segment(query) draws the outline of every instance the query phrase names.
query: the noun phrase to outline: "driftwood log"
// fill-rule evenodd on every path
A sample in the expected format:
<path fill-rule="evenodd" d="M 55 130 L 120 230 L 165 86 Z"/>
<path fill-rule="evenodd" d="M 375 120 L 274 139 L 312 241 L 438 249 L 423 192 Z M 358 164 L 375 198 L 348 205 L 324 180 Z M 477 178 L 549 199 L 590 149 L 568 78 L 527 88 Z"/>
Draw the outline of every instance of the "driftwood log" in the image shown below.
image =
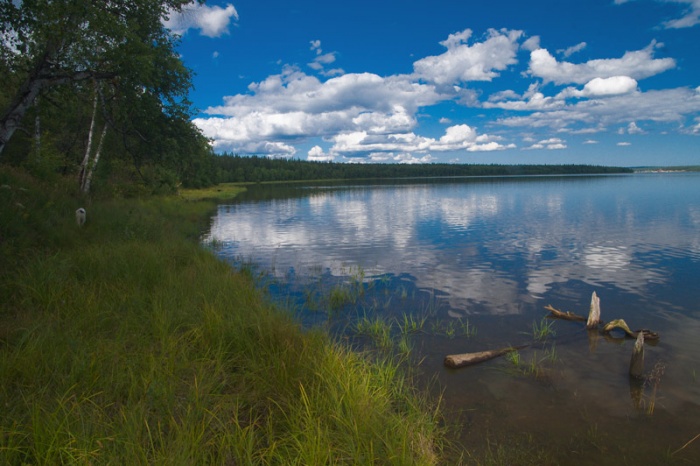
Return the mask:
<path fill-rule="evenodd" d="M 641 377 L 644 363 L 644 340 L 659 340 L 659 334 L 645 329 L 632 332 L 623 319 L 616 319 L 605 325 L 602 330 L 602 334 L 607 334 L 616 328 L 622 329 L 628 337 L 636 338 L 635 348 L 630 365 L 630 374 L 634 377 Z M 529 345 L 507 347 L 486 351 L 449 355 L 444 358 L 444 365 L 451 368 L 459 368 L 476 364 L 525 348 Z M 573 313 L 561 311 L 550 305 L 544 307 L 549 311 L 551 317 L 565 320 L 586 322 L 586 328 L 591 331 L 595 330 L 597 336 L 597 330 L 602 323 L 600 319 L 600 300 L 595 291 L 592 293 L 588 319 Z"/>
<path fill-rule="evenodd" d="M 444 358 L 444 365 L 451 368 L 459 368 L 480 363 L 526 347 L 528 345 L 520 345 L 522 346 L 508 347 L 487 351 L 449 355 Z"/>

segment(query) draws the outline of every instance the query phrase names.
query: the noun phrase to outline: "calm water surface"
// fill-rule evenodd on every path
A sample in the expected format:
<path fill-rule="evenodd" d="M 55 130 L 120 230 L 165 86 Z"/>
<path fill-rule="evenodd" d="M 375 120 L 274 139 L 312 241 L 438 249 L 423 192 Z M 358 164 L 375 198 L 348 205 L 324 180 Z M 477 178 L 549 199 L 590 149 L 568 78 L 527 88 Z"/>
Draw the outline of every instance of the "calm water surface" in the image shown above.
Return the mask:
<path fill-rule="evenodd" d="M 642 460 L 655 464 L 700 464 L 700 439 L 682 447 L 700 432 L 700 174 L 641 174 L 620 176 L 459 179 L 386 183 L 254 188 L 232 205 L 221 205 L 206 239 L 221 256 L 235 264 L 255 263 L 274 299 L 285 302 L 306 325 L 323 325 L 354 345 L 369 348 L 378 343 L 356 324 L 364 319 L 380 319 L 390 327 L 393 337 L 411 347 L 412 362 L 423 381 L 436 380 L 430 387 L 443 395 L 445 411 L 470 450 L 493 455 L 498 445 L 511 450 L 545 448 L 562 464 L 615 464 Z M 607 335 L 586 332 L 579 322 L 544 320 L 553 331 L 544 342 L 533 342 L 533 324 L 542 324 L 546 305 L 586 316 L 593 290 L 601 298 L 602 320 L 624 319 L 632 329 L 648 328 L 662 335 L 658 343 L 646 346 L 646 382 L 630 382 L 628 371 L 633 342 L 617 332 Z M 441 362 L 446 354 L 480 351 L 515 344 L 532 344 L 515 358 L 501 358 L 460 370 L 447 370 Z M 419 332 L 406 332 L 406 323 L 419 322 Z"/>

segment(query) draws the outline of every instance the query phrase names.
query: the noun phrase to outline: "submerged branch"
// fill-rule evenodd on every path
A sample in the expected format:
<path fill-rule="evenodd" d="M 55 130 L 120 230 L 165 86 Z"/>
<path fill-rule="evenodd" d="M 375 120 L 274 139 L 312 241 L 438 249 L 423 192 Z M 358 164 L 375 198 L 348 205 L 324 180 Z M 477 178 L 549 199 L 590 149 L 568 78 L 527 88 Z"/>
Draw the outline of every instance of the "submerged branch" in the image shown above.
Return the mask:
<path fill-rule="evenodd" d="M 519 345 L 521 346 L 507 347 L 493 350 L 471 353 L 466 353 L 445 356 L 444 363 L 447 367 L 454 368 L 458 368 L 483 362 L 526 347 L 528 345 Z"/>
<path fill-rule="evenodd" d="M 628 337 L 636 339 L 641 332 L 646 340 L 659 340 L 659 334 L 646 329 L 637 330 L 633 332 L 626 323 L 623 319 L 616 319 L 606 324 L 603 329 L 603 333 L 608 333 L 617 328 L 623 330 Z"/>
<path fill-rule="evenodd" d="M 565 312 L 557 309 L 550 305 L 548 305 L 544 308 L 550 312 L 551 317 L 565 320 L 578 321 L 584 322 L 587 320 L 584 316 L 577 315 L 569 311 Z"/>

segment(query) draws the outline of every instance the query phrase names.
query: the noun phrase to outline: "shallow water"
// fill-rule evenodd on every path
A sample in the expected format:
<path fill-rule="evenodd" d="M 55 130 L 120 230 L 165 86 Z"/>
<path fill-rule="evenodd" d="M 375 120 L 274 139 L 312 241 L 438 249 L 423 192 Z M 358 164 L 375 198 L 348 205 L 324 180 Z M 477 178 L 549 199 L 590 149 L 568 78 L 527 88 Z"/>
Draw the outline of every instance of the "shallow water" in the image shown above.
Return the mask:
<path fill-rule="evenodd" d="M 558 464 L 601 464 L 643 460 L 654 464 L 695 463 L 700 457 L 700 439 L 680 449 L 700 431 L 700 174 L 640 174 L 615 176 L 484 178 L 276 187 L 259 185 L 232 205 L 221 205 L 206 240 L 219 254 L 236 265 L 254 264 L 274 298 L 294 310 L 305 325 L 322 325 L 357 347 L 388 346 L 358 327 L 358 322 L 380 318 L 390 329 L 392 337 L 411 347 L 411 360 L 422 382 L 436 380 L 430 387 L 443 395 L 444 405 L 463 442 L 475 454 L 496 459 L 499 444 L 511 451 L 546 448 Z M 585 331 L 581 322 L 543 320 L 545 305 L 587 316 L 592 291 L 601 298 L 602 320 L 624 319 L 632 329 L 648 328 L 662 335 L 658 343 L 645 346 L 646 382 L 630 382 L 628 371 L 633 342 L 617 332 L 609 335 Z M 503 357 L 461 370 L 446 369 L 441 362 L 446 354 L 480 351 L 514 344 L 531 344 L 519 352 L 520 364 Z M 533 341 L 533 325 L 549 324 L 551 332 L 544 342 Z M 509 457 L 497 456 L 503 461 L 520 461 Z M 418 328 L 409 333 L 409 321 Z"/>

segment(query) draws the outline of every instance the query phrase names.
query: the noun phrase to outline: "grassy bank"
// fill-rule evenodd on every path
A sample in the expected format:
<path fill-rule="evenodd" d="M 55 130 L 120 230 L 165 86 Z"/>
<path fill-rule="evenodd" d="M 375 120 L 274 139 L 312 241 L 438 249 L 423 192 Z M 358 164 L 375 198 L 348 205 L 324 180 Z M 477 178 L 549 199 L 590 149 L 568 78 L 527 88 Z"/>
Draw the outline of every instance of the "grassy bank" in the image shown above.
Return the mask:
<path fill-rule="evenodd" d="M 268 306 L 247 277 L 234 272 L 195 242 L 214 206 L 206 201 L 191 202 L 178 198 L 153 198 L 145 200 L 95 200 L 87 205 L 87 224 L 78 229 L 72 212 L 82 205 L 60 184 L 51 188 L 22 173 L 1 168 L 0 177 L 0 464 L 438 464 L 443 446 L 435 407 L 414 391 L 393 362 L 372 362 L 333 343 L 322 332 L 304 332 L 285 314 Z"/>

